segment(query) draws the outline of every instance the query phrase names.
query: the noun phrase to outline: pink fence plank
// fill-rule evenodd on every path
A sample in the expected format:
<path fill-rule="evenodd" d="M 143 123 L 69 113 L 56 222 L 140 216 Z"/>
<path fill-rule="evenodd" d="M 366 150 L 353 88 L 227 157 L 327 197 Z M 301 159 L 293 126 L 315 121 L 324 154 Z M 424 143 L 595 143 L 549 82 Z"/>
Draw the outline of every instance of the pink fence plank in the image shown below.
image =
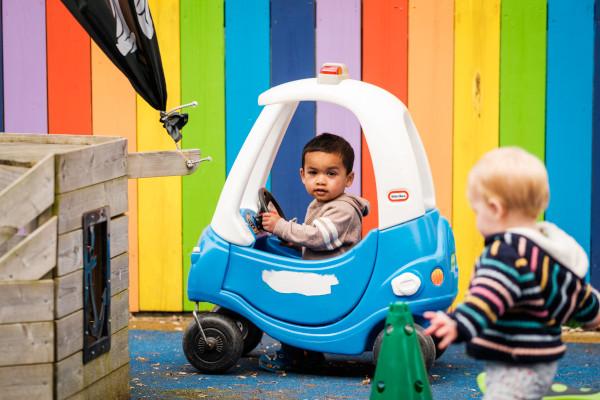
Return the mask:
<path fill-rule="evenodd" d="M 361 0 L 319 0 L 316 4 L 316 73 L 324 62 L 340 62 L 346 64 L 352 79 L 361 79 Z M 360 196 L 361 190 L 361 172 L 360 168 L 361 152 L 361 145 L 360 126 L 355 116 L 344 108 L 328 103 L 318 102 L 316 113 L 316 133 L 331 132 L 344 137 L 352 146 L 355 152 L 355 161 L 354 165 L 355 179 L 349 192 Z"/>
<path fill-rule="evenodd" d="M 4 78 L 5 132 L 32 133 L 47 133 L 47 85 L 46 62 L 46 33 L 45 0 L 16 1 L 2 1 Z"/>

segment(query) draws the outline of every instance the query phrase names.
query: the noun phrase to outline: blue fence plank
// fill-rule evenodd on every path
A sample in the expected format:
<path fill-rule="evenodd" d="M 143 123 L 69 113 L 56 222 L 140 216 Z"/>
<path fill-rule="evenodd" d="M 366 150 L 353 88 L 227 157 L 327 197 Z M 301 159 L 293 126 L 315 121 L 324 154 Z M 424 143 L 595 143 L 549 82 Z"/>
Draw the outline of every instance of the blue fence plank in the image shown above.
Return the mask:
<path fill-rule="evenodd" d="M 273 86 L 293 80 L 311 77 L 315 75 L 315 0 L 271 0 L 271 85 Z M 301 103 L 292 120 L 275 160 L 271 173 L 271 185 L 273 194 L 278 200 L 288 218 L 298 217 L 299 221 L 303 221 L 307 206 L 311 199 L 306 192 L 299 177 L 299 169 L 301 165 L 301 154 L 304 144 L 315 135 L 315 106 L 313 102 Z"/>
<path fill-rule="evenodd" d="M 551 197 L 546 219 L 555 223 L 571 234 L 581 244 L 589 255 L 590 249 L 592 145 L 592 112 L 594 0 L 548 0 L 547 95 L 546 126 L 546 161 L 550 179 Z"/>
<path fill-rule="evenodd" d="M 258 95 L 269 88 L 270 70 L 270 40 L 269 36 L 270 16 L 270 0 L 226 0 L 225 6 L 226 98 L 226 161 L 228 174 L 245 139 L 260 111 L 257 101 Z"/>
<path fill-rule="evenodd" d="M 592 164 L 592 182 L 591 241 L 591 282 L 596 288 L 600 288 L 600 0 L 596 0 L 595 8 L 594 29 L 594 58 L 595 62 L 594 69 L 593 102 L 593 136 L 592 153 L 593 157 Z"/>

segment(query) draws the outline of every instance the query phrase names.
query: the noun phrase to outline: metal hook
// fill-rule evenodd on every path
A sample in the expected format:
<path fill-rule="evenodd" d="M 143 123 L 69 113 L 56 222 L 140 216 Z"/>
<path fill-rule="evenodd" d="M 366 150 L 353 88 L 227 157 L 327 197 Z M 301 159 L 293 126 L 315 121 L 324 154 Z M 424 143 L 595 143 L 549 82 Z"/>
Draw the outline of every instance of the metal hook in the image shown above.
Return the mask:
<path fill-rule="evenodd" d="M 181 105 L 178 106 L 172 109 L 167 112 L 161 112 L 161 114 L 168 115 L 170 115 L 177 111 L 187 107 L 195 107 L 199 104 L 198 103 L 197 101 L 192 101 L 192 102 Z"/>
<path fill-rule="evenodd" d="M 208 156 L 197 160 L 186 159 L 185 164 L 186 162 L 186 167 L 189 169 L 191 169 L 196 165 L 203 162 L 208 161 L 212 161 L 212 157 Z"/>

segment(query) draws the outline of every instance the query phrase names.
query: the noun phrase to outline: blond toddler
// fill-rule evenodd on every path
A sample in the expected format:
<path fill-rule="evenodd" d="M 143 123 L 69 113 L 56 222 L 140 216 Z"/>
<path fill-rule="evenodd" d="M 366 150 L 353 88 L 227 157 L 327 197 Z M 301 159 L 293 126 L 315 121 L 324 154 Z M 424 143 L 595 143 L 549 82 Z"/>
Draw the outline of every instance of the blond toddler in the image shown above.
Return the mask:
<path fill-rule="evenodd" d="M 427 312 L 424 316 L 431 321 L 425 333 L 437 336 L 440 340 L 439 347 L 444 348 L 453 342 L 466 342 L 468 355 L 486 362 L 486 400 L 509 399 L 541 399 L 551 385 L 557 369 L 557 362 L 565 353 L 566 347 L 561 340 L 561 325 L 573 319 L 590 328 L 600 326 L 600 296 L 585 280 L 588 269 L 588 258 L 581 246 L 570 236 L 550 222 L 537 222 L 537 217 L 548 207 L 549 189 L 547 171 L 540 160 L 520 148 L 506 147 L 489 151 L 473 167 L 468 177 L 468 196 L 470 204 L 476 215 L 477 228 L 484 238 L 485 248 L 477 261 L 467 294 L 453 313 Z"/>

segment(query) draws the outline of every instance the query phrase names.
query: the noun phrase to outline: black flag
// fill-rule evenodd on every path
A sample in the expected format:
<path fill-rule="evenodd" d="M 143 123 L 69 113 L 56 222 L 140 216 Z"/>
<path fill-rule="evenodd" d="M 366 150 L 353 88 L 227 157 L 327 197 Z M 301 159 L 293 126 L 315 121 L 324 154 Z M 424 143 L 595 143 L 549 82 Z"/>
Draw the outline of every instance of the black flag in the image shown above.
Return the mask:
<path fill-rule="evenodd" d="M 154 108 L 162 112 L 165 111 L 167 95 L 165 80 L 155 29 L 147 0 L 61 0 L 97 44 L 119 69 L 124 73 L 138 93 Z M 165 116 L 165 121 L 161 118 L 164 125 L 167 121 Z M 179 140 L 173 137 L 176 142 Z"/>

